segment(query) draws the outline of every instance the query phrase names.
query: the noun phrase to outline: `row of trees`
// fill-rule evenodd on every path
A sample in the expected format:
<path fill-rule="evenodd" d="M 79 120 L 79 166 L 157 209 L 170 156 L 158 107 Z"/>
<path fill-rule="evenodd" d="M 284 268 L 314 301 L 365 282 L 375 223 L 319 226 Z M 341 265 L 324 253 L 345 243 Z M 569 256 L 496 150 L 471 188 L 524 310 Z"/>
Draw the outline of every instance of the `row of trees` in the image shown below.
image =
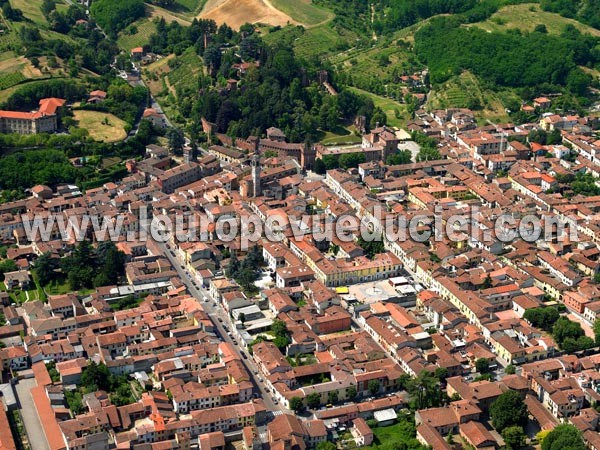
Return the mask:
<path fill-rule="evenodd" d="M 105 241 L 98 244 L 97 248 L 93 248 L 88 240 L 84 240 L 75 247 L 70 255 L 58 260 L 47 253 L 40 256 L 35 263 L 35 269 L 39 282 L 44 286 L 61 277 L 60 268 L 62 275 L 67 279 L 72 290 L 116 284 L 124 272 L 125 257 L 124 253 L 117 249 L 113 241 Z"/>
<path fill-rule="evenodd" d="M 284 321 L 277 319 L 272 323 L 270 331 L 274 338 L 272 341 L 275 346 L 284 353 L 286 348 L 291 342 L 290 334 Z M 249 350 L 251 354 L 253 346 L 268 339 L 265 335 L 258 335 L 256 339 L 252 341 L 249 345 Z"/>
<path fill-rule="evenodd" d="M 348 153 L 340 155 L 326 155 L 321 159 L 316 159 L 314 169 L 317 174 L 325 174 L 327 170 L 339 168 L 346 170 L 350 168 L 357 168 L 359 164 L 363 164 L 366 160 L 365 153 Z"/>
<path fill-rule="evenodd" d="M 69 408 L 76 414 L 80 414 L 84 413 L 86 408 L 83 404 L 83 395 L 101 390 L 107 392 L 112 403 L 117 406 L 121 406 L 129 404 L 136 401 L 126 375 L 117 376 L 112 374 L 108 369 L 104 363 L 98 364 L 91 360 L 85 369 L 82 371 L 81 382 L 76 391 L 66 391 L 65 396 Z"/>
<path fill-rule="evenodd" d="M 68 102 L 78 101 L 84 98 L 86 94 L 86 87 L 82 84 L 77 82 L 61 80 L 50 80 L 43 83 L 27 84 L 18 89 L 2 104 L 2 108 L 12 110 L 30 110 L 39 107 L 39 100 L 43 98 L 54 97 L 66 99 Z"/>
<path fill-rule="evenodd" d="M 60 183 L 67 182 L 71 182 L 77 178 L 77 171 L 61 151 L 55 150 L 37 150 L 35 151 L 18 152 L 3 156 L 0 160 L 0 188 L 10 190 L 14 189 L 18 190 L 22 190 L 38 184 L 43 184 L 53 186 Z"/>
<path fill-rule="evenodd" d="M 230 256 L 229 264 L 225 272 L 226 276 L 235 279 L 244 291 L 252 295 L 257 293 L 258 289 L 254 283 L 259 278 L 260 272 L 260 267 L 264 265 L 261 248 L 256 245 L 254 245 L 249 251 L 245 258 L 240 262 L 235 253 Z"/>
<path fill-rule="evenodd" d="M 502 435 L 508 450 L 517 450 L 525 446 L 526 440 L 524 429 L 528 422 L 528 410 L 520 394 L 516 391 L 509 390 L 500 395 L 491 405 L 489 410 L 493 426 Z M 547 435 L 541 439 L 541 446 L 542 450 L 557 450 L 561 449 L 580 450 L 584 450 L 585 446 L 580 433 L 574 426 L 566 424 L 558 426 Z"/>
<path fill-rule="evenodd" d="M 536 327 L 548 332 L 552 332 L 553 337 L 562 350 L 569 352 L 582 350 L 593 347 L 595 344 L 594 340 L 586 336 L 584 331 L 579 323 L 572 321 L 565 316 L 561 316 L 556 308 L 552 307 L 541 307 L 527 310 L 524 315 L 524 319 Z"/>

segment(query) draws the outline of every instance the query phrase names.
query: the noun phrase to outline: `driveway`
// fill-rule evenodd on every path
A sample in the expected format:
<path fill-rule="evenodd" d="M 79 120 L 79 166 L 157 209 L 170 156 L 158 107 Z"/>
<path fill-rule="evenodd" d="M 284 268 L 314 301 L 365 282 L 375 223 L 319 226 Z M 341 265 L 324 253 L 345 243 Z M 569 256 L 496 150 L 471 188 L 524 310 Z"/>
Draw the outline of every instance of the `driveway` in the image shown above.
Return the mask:
<path fill-rule="evenodd" d="M 36 409 L 32 398 L 30 390 L 37 386 L 35 378 L 21 379 L 15 386 L 17 396 L 20 407 L 20 412 L 22 417 L 29 441 L 36 450 L 50 450 Z"/>

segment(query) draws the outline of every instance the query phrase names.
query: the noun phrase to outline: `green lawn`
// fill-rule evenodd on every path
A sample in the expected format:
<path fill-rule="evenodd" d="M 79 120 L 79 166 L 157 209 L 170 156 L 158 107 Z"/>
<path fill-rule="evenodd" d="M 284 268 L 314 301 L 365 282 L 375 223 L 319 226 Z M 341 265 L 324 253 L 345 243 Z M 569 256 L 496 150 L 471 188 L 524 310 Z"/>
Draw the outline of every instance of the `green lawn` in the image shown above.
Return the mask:
<path fill-rule="evenodd" d="M 360 143 L 363 139 L 353 133 L 357 129 L 353 126 L 346 128 L 342 128 L 333 132 L 329 131 L 324 133 L 324 135 L 321 139 L 320 142 L 325 145 L 343 145 Z"/>
<path fill-rule="evenodd" d="M 400 103 L 394 100 L 385 97 L 379 96 L 363 90 L 353 87 L 348 88 L 356 93 L 370 97 L 376 106 L 381 108 L 385 112 L 387 119 L 387 125 L 402 128 L 408 119 L 408 115 L 406 105 Z M 398 112 L 400 117 L 396 117 L 396 112 Z"/>
<path fill-rule="evenodd" d="M 364 448 L 370 450 L 375 450 L 395 448 L 408 448 L 414 450 L 423 450 L 426 448 L 421 446 L 416 437 L 416 432 L 414 424 L 407 418 L 402 417 L 400 412 L 399 416 L 399 420 L 396 424 L 384 427 L 377 427 L 373 428 L 374 440 L 372 445 Z"/>
<path fill-rule="evenodd" d="M 332 19 L 336 15 L 332 12 L 313 4 L 311 0 L 270 0 L 274 7 L 286 14 L 296 21 L 307 26 L 313 26 Z"/>
<path fill-rule="evenodd" d="M 56 280 L 44 287 L 45 291 L 47 295 L 59 295 L 66 294 L 72 291 L 68 282 L 65 278 L 64 280 Z"/>

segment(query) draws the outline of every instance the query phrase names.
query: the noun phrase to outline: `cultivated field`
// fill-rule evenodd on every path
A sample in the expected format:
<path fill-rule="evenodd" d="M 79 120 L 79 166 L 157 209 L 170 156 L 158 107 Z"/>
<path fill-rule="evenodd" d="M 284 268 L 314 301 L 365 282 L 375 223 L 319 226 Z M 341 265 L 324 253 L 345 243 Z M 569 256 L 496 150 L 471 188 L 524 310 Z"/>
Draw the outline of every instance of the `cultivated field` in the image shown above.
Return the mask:
<path fill-rule="evenodd" d="M 169 11 L 169 10 L 153 5 L 146 5 L 147 15 L 151 18 L 159 17 L 164 19 L 167 23 L 175 21 L 181 24 L 186 26 L 190 25 L 191 21 L 185 15 Z"/>
<path fill-rule="evenodd" d="M 509 90 L 501 92 L 495 92 L 486 89 L 482 89 L 476 77 L 469 72 L 464 72 L 459 76 L 453 78 L 432 90 L 427 107 L 429 109 L 441 109 L 454 107 L 465 108 L 470 108 L 474 110 L 475 115 L 479 122 L 484 123 L 489 119 L 495 122 L 507 122 L 509 118 L 505 110 L 503 99 L 518 99 L 515 93 Z"/>
<path fill-rule="evenodd" d="M 218 24 L 226 23 L 234 29 L 239 29 L 240 26 L 246 23 L 262 23 L 277 26 L 283 26 L 289 23 L 291 24 L 296 23 L 291 17 L 274 7 L 269 0 L 208 0 L 203 9 L 200 15 L 201 18 L 213 19 Z"/>
<path fill-rule="evenodd" d="M 128 27 L 122 32 L 119 35 L 117 42 L 120 48 L 129 51 L 134 48 L 147 44 L 151 35 L 156 32 L 156 26 L 152 19 L 147 18 L 143 18 Z"/>
<path fill-rule="evenodd" d="M 505 6 L 491 16 L 488 20 L 470 25 L 479 27 L 488 31 L 505 31 L 508 29 L 515 28 L 529 32 L 533 31 L 536 25 L 541 24 L 545 25 L 549 33 L 560 33 L 567 24 L 573 25 L 582 32 L 591 34 L 595 36 L 600 36 L 600 30 L 591 27 L 581 23 L 573 19 L 566 18 L 554 13 L 542 11 L 539 5 L 531 3 L 513 5 Z"/>
<path fill-rule="evenodd" d="M 97 141 L 104 142 L 115 142 L 123 140 L 127 135 L 124 128 L 126 124 L 124 121 L 111 114 L 95 111 L 90 111 L 78 110 L 74 112 L 74 119 L 78 121 L 78 127 L 87 130 L 91 138 Z"/>

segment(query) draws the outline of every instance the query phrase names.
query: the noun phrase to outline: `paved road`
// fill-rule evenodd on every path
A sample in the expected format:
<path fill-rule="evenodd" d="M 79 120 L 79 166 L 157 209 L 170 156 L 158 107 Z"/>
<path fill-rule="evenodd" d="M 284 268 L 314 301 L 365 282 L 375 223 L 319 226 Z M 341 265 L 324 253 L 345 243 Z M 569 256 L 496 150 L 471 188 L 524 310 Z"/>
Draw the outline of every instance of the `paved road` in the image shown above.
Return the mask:
<path fill-rule="evenodd" d="M 274 412 L 281 411 L 288 412 L 282 404 L 276 404 L 271 400 L 273 395 L 269 392 L 264 380 L 260 381 L 262 377 L 254 361 L 240 346 L 233 343 L 233 338 L 227 335 L 224 325 L 227 324 L 228 329 L 231 330 L 231 325 L 228 316 L 221 306 L 217 304 L 207 291 L 200 286 L 193 283 L 185 269 L 182 268 L 182 263 L 177 256 L 173 256 L 170 249 L 163 243 L 156 242 L 157 246 L 170 261 L 191 294 L 199 303 L 213 321 L 222 340 L 231 344 L 241 359 L 252 379 L 253 385 L 263 399 L 267 409 Z M 206 297 L 209 301 L 207 302 L 203 301 Z"/>
<path fill-rule="evenodd" d="M 35 378 L 21 379 L 15 387 L 18 400 L 21 407 L 20 411 L 31 447 L 36 450 L 50 450 L 36 409 L 32 398 L 30 390 L 37 386 Z"/>

